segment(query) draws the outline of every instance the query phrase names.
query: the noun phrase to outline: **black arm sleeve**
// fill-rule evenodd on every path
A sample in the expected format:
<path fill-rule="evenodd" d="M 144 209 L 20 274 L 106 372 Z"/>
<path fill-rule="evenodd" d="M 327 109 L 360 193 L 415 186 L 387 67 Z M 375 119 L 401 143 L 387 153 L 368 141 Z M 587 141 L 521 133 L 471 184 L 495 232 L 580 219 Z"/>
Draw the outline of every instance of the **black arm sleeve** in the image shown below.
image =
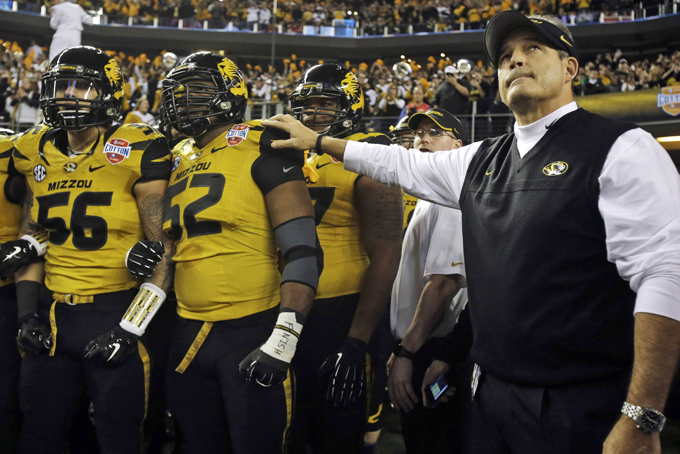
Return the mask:
<path fill-rule="evenodd" d="M 270 146 L 274 140 L 287 140 L 289 136 L 287 132 L 271 128 L 265 128 L 260 138 L 260 150 L 261 154 L 252 165 L 251 172 L 253 179 L 264 195 L 268 194 L 273 189 L 286 182 L 299 180 L 304 181 L 304 174 L 302 170 L 304 163 L 304 153 L 290 149 L 274 149 Z"/>
<path fill-rule="evenodd" d="M 172 170 L 172 163 L 169 158 L 170 152 L 169 145 L 167 139 L 163 137 L 153 140 L 145 149 L 142 156 L 141 165 L 141 177 L 138 182 L 157 180 L 169 180 Z"/>

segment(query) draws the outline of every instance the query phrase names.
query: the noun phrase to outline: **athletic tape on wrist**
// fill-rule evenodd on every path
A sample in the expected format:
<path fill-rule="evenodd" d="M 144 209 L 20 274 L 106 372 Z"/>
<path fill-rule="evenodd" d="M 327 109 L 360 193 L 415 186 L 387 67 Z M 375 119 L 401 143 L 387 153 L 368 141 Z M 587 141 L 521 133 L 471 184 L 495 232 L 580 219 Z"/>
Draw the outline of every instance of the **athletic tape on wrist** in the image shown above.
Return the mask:
<path fill-rule="evenodd" d="M 290 363 L 295 353 L 296 348 L 303 325 L 297 321 L 297 317 L 295 312 L 281 312 L 278 317 L 277 322 L 270 337 L 264 345 L 262 345 L 261 350 L 268 355 L 285 362 Z"/>
<path fill-rule="evenodd" d="M 20 238 L 29 242 L 34 248 L 37 252 L 39 257 L 44 255 L 46 251 L 47 247 L 47 240 L 40 241 L 33 236 L 26 234 Z"/>
<path fill-rule="evenodd" d="M 142 336 L 150 322 L 165 300 L 166 296 L 165 292 L 154 284 L 148 283 L 142 284 L 138 293 L 126 312 L 119 324 L 121 328 L 129 332 L 138 336 Z"/>

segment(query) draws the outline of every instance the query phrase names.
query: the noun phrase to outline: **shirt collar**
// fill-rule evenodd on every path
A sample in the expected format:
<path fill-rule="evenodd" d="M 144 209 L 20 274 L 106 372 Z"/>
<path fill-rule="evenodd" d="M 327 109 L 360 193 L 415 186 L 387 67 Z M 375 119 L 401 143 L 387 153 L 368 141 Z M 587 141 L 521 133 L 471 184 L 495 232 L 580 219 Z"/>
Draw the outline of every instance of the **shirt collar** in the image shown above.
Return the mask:
<path fill-rule="evenodd" d="M 578 109 L 577 103 L 572 101 L 540 119 L 528 125 L 520 126 L 516 123 L 514 125 L 514 132 L 516 136 L 518 150 L 522 158 L 526 155 L 543 136 L 548 130 L 550 125 L 563 116 Z"/>

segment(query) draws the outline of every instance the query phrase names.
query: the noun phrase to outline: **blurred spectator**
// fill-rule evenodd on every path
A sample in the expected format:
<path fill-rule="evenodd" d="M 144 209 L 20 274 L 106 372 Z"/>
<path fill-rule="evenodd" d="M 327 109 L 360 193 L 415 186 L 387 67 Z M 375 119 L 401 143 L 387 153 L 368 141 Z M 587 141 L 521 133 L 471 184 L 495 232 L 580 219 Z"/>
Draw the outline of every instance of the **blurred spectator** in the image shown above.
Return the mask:
<path fill-rule="evenodd" d="M 156 121 L 153 115 L 149 111 L 151 106 L 148 99 L 144 96 L 137 100 L 137 104 L 135 105 L 135 109 L 127 114 L 124 120 L 123 124 L 138 123 L 143 123 L 152 126 L 156 126 Z"/>
<path fill-rule="evenodd" d="M 605 93 L 614 93 L 621 92 L 623 84 L 624 84 L 623 79 L 625 79 L 626 75 L 625 73 L 621 73 L 617 71 L 611 73 L 610 77 L 611 81 L 605 88 Z"/>
<path fill-rule="evenodd" d="M 80 5 L 64 0 L 53 0 L 53 4 L 51 11 L 50 27 L 55 30 L 50 47 L 49 56 L 50 61 L 63 50 L 70 47 L 81 45 L 81 33 L 83 29 L 83 24 L 92 25 L 92 17 L 87 14 Z"/>
<path fill-rule="evenodd" d="M 635 91 L 637 88 L 635 77 L 636 76 L 632 73 L 628 73 L 626 77 L 626 82 L 622 85 L 621 90 L 622 92 L 631 91 Z"/>
<path fill-rule="evenodd" d="M 583 78 L 581 81 L 582 95 L 600 94 L 605 92 L 605 86 L 599 74 L 599 69 L 593 68 L 588 72 L 588 76 Z"/>
<path fill-rule="evenodd" d="M 16 89 L 15 93 L 8 98 L 9 106 L 7 110 L 11 112 L 11 121 L 14 125 L 13 129 L 18 132 L 21 132 L 31 128 L 39 122 L 40 116 L 39 104 L 40 102 L 40 95 L 37 82 L 26 77 L 22 79 L 20 86 Z"/>
<path fill-rule="evenodd" d="M 455 115 L 465 115 L 468 111 L 468 99 L 470 95 L 470 85 L 465 75 L 459 73 L 457 69 L 453 66 L 447 66 L 444 71 L 446 79 L 439 87 L 436 93 L 434 101 L 434 107 L 441 108 Z"/>
<path fill-rule="evenodd" d="M 400 117 L 408 116 L 409 117 L 415 113 L 420 112 L 424 112 L 428 110 L 431 106 L 424 101 L 425 91 L 422 85 L 418 84 L 413 87 L 412 92 L 413 102 L 412 102 L 405 106 L 399 116 Z"/>

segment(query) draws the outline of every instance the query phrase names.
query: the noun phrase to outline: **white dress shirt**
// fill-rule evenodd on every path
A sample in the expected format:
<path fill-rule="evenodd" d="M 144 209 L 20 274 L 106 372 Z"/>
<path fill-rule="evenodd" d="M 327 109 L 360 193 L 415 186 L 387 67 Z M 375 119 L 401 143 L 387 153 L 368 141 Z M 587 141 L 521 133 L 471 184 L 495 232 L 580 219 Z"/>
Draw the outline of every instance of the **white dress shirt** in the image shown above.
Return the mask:
<path fill-rule="evenodd" d="M 401 258 L 397 275 L 393 285 L 390 316 L 392 332 L 396 339 L 403 339 L 411 326 L 423 290 L 433 275 L 457 275 L 459 290 L 447 307 L 443 317 L 431 337 L 444 337 L 451 331 L 467 301 L 467 292 L 466 285 L 463 252 L 462 223 L 460 210 L 448 208 L 420 199 L 413 211 L 413 215 L 404 236 Z"/>
<path fill-rule="evenodd" d="M 680 321 L 680 177 L 668 154 L 651 135 L 637 127 L 622 134 L 610 149 L 599 177 L 600 191 L 598 206 L 605 225 L 608 260 L 615 264 L 621 277 L 630 282 L 631 289 L 637 293 L 635 311 L 656 314 Z M 467 169 L 481 142 L 477 142 L 461 148 L 455 153 L 421 153 L 416 150 L 407 150 L 397 145 L 386 146 L 348 141 L 345 152 L 345 168 L 391 186 L 399 186 L 407 193 L 424 200 L 454 208 L 459 208 L 459 197 Z M 577 102 L 571 102 L 532 124 L 524 126 L 514 126 L 520 156 L 524 157 L 546 132 L 549 125 L 564 115 L 577 109 Z"/>

